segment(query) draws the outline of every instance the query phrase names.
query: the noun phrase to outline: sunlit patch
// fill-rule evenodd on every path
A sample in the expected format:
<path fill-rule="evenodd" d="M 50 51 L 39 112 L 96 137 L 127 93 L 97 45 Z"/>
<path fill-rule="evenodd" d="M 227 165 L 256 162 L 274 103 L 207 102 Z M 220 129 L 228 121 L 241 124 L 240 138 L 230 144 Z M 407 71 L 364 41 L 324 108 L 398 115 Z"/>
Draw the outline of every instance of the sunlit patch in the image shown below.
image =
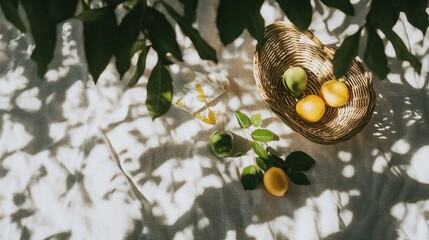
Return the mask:
<path fill-rule="evenodd" d="M 210 224 L 210 220 L 206 217 L 204 217 L 200 219 L 197 224 L 199 230 L 200 229 L 204 229 L 204 228 L 209 226 Z"/>
<path fill-rule="evenodd" d="M 39 90 L 38 88 L 33 88 L 23 92 L 17 97 L 16 101 L 16 105 L 20 108 L 28 112 L 34 112 L 38 111 L 41 108 L 42 104 L 41 100 L 38 98 Z"/>
<path fill-rule="evenodd" d="M 234 111 L 239 110 L 239 109 L 241 105 L 240 99 L 237 97 L 235 96 L 230 99 L 229 98 L 228 107 Z"/>
<path fill-rule="evenodd" d="M 425 80 L 423 76 L 421 78 L 419 75 L 413 68 L 409 67 L 405 69 L 405 71 L 404 76 L 406 80 L 413 88 L 418 89 L 422 89 L 425 85 Z"/>
<path fill-rule="evenodd" d="M 338 157 L 344 162 L 350 162 L 352 158 L 352 154 L 349 152 L 343 151 L 339 151 L 338 153 Z"/>
<path fill-rule="evenodd" d="M 421 167 L 424 166 L 428 166 L 429 162 L 429 145 L 425 145 L 416 151 L 411 158 L 409 168 L 407 169 L 407 173 L 409 177 L 418 181 L 422 183 L 429 184 L 429 167 Z"/>
<path fill-rule="evenodd" d="M 332 31 L 338 28 L 342 25 L 343 25 L 344 21 L 346 17 L 346 15 L 342 12 L 338 10 L 334 10 L 333 12 L 332 10 L 332 16 L 326 21 L 327 23 L 327 27 L 329 31 Z"/>
<path fill-rule="evenodd" d="M 194 232 L 194 227 L 195 226 L 191 225 L 189 226 L 188 226 L 181 231 L 179 231 L 174 235 L 173 240 L 193 239 L 194 239 L 193 230 Z"/>
<path fill-rule="evenodd" d="M 226 233 L 226 235 L 225 240 L 233 240 L 237 239 L 236 235 L 237 235 L 235 230 L 228 230 Z"/>
<path fill-rule="evenodd" d="M 260 12 L 262 16 L 263 17 L 266 24 L 268 24 L 273 23 L 276 19 L 276 8 L 268 3 L 269 2 L 264 2 L 261 8 Z"/>
<path fill-rule="evenodd" d="M 383 173 L 388 167 L 388 163 L 390 162 L 390 158 L 388 158 L 384 155 L 380 155 L 375 158 L 372 168 L 373 172 L 379 173 Z"/>
<path fill-rule="evenodd" d="M 67 118 L 68 122 L 72 125 L 85 121 L 84 117 L 87 110 L 87 109 L 84 105 L 85 93 L 85 89 L 84 84 L 80 81 L 78 81 L 72 85 L 66 92 L 66 99 L 64 103 L 63 104 L 63 114 L 65 118 Z"/>
<path fill-rule="evenodd" d="M 360 191 L 356 189 L 353 189 L 349 191 L 349 195 L 352 197 L 357 197 L 361 195 L 361 192 Z"/>
<path fill-rule="evenodd" d="M 241 98 L 243 103 L 245 104 L 243 105 L 251 106 L 255 104 L 255 96 L 247 93 L 245 94 L 243 94 Z"/>
<path fill-rule="evenodd" d="M 408 143 L 406 139 L 399 139 L 392 145 L 391 150 L 391 151 L 402 155 L 408 153 L 411 147 L 409 143 Z"/>
<path fill-rule="evenodd" d="M 355 174 L 355 169 L 352 165 L 348 165 L 344 167 L 342 173 L 343 176 L 347 178 L 350 178 L 354 176 Z"/>
<path fill-rule="evenodd" d="M 81 125 L 83 126 L 73 128 L 69 130 L 70 144 L 71 146 L 75 147 L 79 147 L 85 144 L 86 139 L 87 140 L 89 132 L 91 131 L 88 127 L 88 125 Z"/>
<path fill-rule="evenodd" d="M 13 93 L 15 91 L 23 89 L 27 86 L 28 82 L 28 78 L 24 76 L 24 68 L 20 66 L 13 70 L 7 72 L 5 76 L 2 78 L 0 78 L 0 96 L 4 95 L 8 95 Z"/>
<path fill-rule="evenodd" d="M 49 136 L 52 140 L 56 142 L 64 138 L 65 134 L 66 134 L 67 122 L 54 122 L 49 125 Z"/>
<path fill-rule="evenodd" d="M 25 147 L 34 137 L 26 131 L 25 126 L 21 123 L 12 121 L 9 115 L 5 114 L 3 117 L 3 125 L 1 126 L 3 131 L 0 137 L 0 155 L 12 152 L 17 151 Z"/>
<path fill-rule="evenodd" d="M 268 223 L 263 223 L 261 224 L 249 224 L 245 230 L 246 235 L 250 237 L 248 238 L 259 239 L 271 239 L 267 236 L 272 236 L 272 233 L 269 228 Z M 286 231 L 283 229 L 287 228 L 287 226 L 282 226 L 284 227 L 280 230 Z M 275 224 L 275 220 L 274 219 L 271 224 Z"/>
<path fill-rule="evenodd" d="M 349 210 L 345 209 L 343 210 L 339 213 L 339 215 L 341 218 L 341 219 L 345 226 L 347 226 L 352 222 L 353 216 L 353 212 Z"/>
<path fill-rule="evenodd" d="M 401 78 L 401 74 L 395 73 L 389 73 L 387 76 L 387 77 L 391 83 L 399 84 L 403 84 Z"/>
<path fill-rule="evenodd" d="M 421 109 L 417 109 L 413 110 L 405 110 L 403 113 L 402 118 L 407 120 L 406 124 L 404 125 L 407 127 L 411 126 L 416 123 L 419 122 L 421 122 L 423 118 L 423 113 L 419 110 Z"/>
<path fill-rule="evenodd" d="M 174 139 L 174 143 L 180 144 L 186 142 L 190 140 L 190 137 L 196 136 L 201 129 L 201 125 L 198 124 L 194 121 L 188 121 L 183 123 L 179 126 L 172 130 L 171 131 L 170 133 Z M 207 144 L 207 142 L 204 143 Z"/>
<path fill-rule="evenodd" d="M 405 207 L 405 203 L 400 203 L 396 204 L 396 205 L 392 207 L 391 211 L 391 215 L 395 217 L 395 218 L 399 220 L 402 219 L 403 219 L 404 216 L 406 211 Z"/>
<path fill-rule="evenodd" d="M 390 210 L 390 215 L 396 219 L 397 223 L 398 234 L 397 239 L 429 239 L 429 229 L 427 223 L 427 215 L 429 211 L 429 205 L 427 201 L 421 201 L 416 203 L 410 203 L 400 202 L 393 206 Z"/>
<path fill-rule="evenodd" d="M 245 38 L 241 37 L 238 37 L 233 43 L 233 44 L 235 48 L 239 48 L 245 41 Z"/>

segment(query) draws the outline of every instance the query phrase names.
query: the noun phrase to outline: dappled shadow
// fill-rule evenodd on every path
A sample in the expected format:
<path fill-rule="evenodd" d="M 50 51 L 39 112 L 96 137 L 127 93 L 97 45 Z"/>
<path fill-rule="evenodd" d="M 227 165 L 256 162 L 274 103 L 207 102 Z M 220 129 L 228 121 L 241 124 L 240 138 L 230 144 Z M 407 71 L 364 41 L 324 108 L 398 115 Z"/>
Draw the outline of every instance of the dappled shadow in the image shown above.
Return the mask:
<path fill-rule="evenodd" d="M 212 127 L 203 126 L 189 118 L 186 123 L 201 130 L 188 133 L 189 143 L 179 144 L 178 157 L 170 156 L 170 160 L 152 152 L 160 149 L 150 149 L 128 162 L 130 166 L 138 161 L 140 165 L 135 171 L 131 171 L 138 181 L 143 194 L 147 195 L 168 185 L 167 198 L 151 198 L 157 232 L 162 233 L 156 238 L 169 239 L 173 238 L 246 239 L 274 238 L 287 239 L 315 238 L 342 239 L 389 239 L 400 238 L 412 233 L 409 227 L 410 222 L 402 221 L 400 217 L 426 216 L 429 209 L 425 208 L 416 213 L 396 213 L 402 205 L 409 207 L 427 202 L 429 189 L 428 182 L 411 174 L 413 159 L 420 158 L 414 154 L 429 145 L 427 115 L 428 103 L 427 80 L 421 89 L 414 88 L 405 81 L 397 83 L 375 79 L 374 83 L 378 99 L 373 117 L 363 131 L 348 141 L 328 146 L 313 143 L 292 131 L 271 114 L 260 99 L 253 79 L 252 58 L 255 43 L 245 31 L 236 42 L 220 50 L 223 58 L 218 65 L 186 64 L 191 69 L 206 72 L 227 72 L 231 82 L 231 88 L 227 96 L 220 104 L 226 104 L 226 121 L 222 126 L 238 135 L 243 136 L 233 116 L 234 111 L 239 110 L 249 114 L 261 112 L 266 120 L 262 126 L 275 131 L 280 140 L 271 144 L 283 156 L 294 150 L 305 151 L 316 159 L 317 165 L 307 173 L 312 184 L 306 188 L 292 184 L 285 198 L 273 198 L 261 187 L 254 191 L 244 192 L 239 181 L 239 173 L 243 167 L 254 162 L 251 154 L 238 158 L 218 159 L 210 155 L 207 145 L 201 145 L 218 126 Z M 323 6 L 322 21 L 334 23 L 334 27 L 317 25 L 312 26 L 316 33 L 325 33 L 320 39 L 327 39 L 329 43 L 337 43 L 346 37 L 345 30 L 352 31 L 349 23 L 362 24 L 361 20 L 354 18 L 339 23 L 334 21 L 338 14 Z M 184 180 L 180 178 L 163 183 L 166 175 L 176 175 L 182 168 L 197 175 L 196 179 Z M 389 59 L 393 72 L 403 76 L 404 66 Z M 198 182 L 211 178 L 215 185 L 201 191 Z M 187 162 L 193 162 L 188 158 L 200 158 L 200 165 L 186 168 Z M 155 235 L 141 233 L 133 232 L 133 237 L 155 237 Z M 158 156 L 162 159 L 157 165 L 149 160 Z M 148 172 L 156 173 L 163 171 L 164 175 L 149 176 Z M 214 31 L 213 24 L 209 24 L 207 32 Z M 213 46 L 219 46 L 218 41 L 210 39 Z M 356 4 L 357 7 L 367 5 L 366 1 Z M 167 117 L 179 113 L 174 109 Z M 143 178 L 138 177 L 142 171 L 147 173 Z M 135 229 L 143 229 L 140 224 Z M 190 148 L 185 145 L 194 143 Z M 271 1 L 269 6 L 276 6 Z M 179 126 L 187 125 L 179 122 Z M 184 156 L 183 151 L 190 154 Z M 157 186 L 146 187 L 153 184 Z"/>
<path fill-rule="evenodd" d="M 0 194 L 0 226 L 0 239 L 60 239 L 105 237 L 110 235 L 114 238 L 119 238 L 126 231 L 128 218 L 137 217 L 134 213 L 126 212 L 122 213 L 105 206 L 111 204 L 138 210 L 139 206 L 138 202 L 130 196 L 127 184 L 122 175 L 116 178 L 110 177 L 118 172 L 110 159 L 102 138 L 97 132 L 100 119 L 94 117 L 100 113 L 112 111 L 115 100 L 98 92 L 105 88 L 105 94 L 111 94 L 106 75 L 97 89 L 89 79 L 84 61 L 81 27 L 77 20 L 70 20 L 58 25 L 57 45 L 53 60 L 44 79 L 37 78 L 36 65 L 30 58 L 31 50 L 35 47 L 29 35 L 20 33 L 6 21 L 4 15 L 0 13 L 0 139 L 0 185 L 3 190 Z M 100 212 L 106 219 L 116 217 L 124 220 L 122 229 L 112 234 L 99 231 L 110 224 L 109 220 L 94 220 L 100 217 Z M 99 167 L 114 170 L 100 174 L 96 171 Z M 110 109 L 103 101 L 113 105 Z M 104 186 L 103 181 L 112 185 Z M 100 157 L 105 163 L 97 161 Z"/>
<path fill-rule="evenodd" d="M 36 77 L 35 64 L 29 59 L 28 50 L 32 42 L 5 23 L 4 16 L 0 15 L 1 43 L 0 79 L 11 89 L 1 90 L 1 105 L 0 185 L 4 190 L 0 195 L 1 206 L 0 225 L 12 226 L 10 232 L 0 232 L 0 236 L 25 239 L 67 239 L 72 238 L 123 239 L 284 239 L 392 239 L 413 236 L 413 218 L 427 220 L 429 211 L 429 183 L 423 157 L 429 147 L 428 106 L 429 102 L 427 74 L 422 83 L 414 84 L 404 73 L 410 68 L 390 57 L 392 73 L 387 82 L 375 79 L 374 84 L 378 97 L 374 115 L 363 131 L 348 141 L 329 146 L 312 143 L 285 125 L 270 112 L 259 96 L 253 77 L 253 53 L 256 43 L 246 30 L 233 44 L 223 47 L 218 38 L 215 22 L 216 3 L 200 0 L 196 25 L 205 39 L 216 49 L 220 60 L 219 64 L 199 60 L 187 39 L 179 35 L 186 62 L 173 65 L 170 69 L 187 67 L 196 71 L 226 75 L 230 81 L 230 88 L 216 106 L 223 110 L 216 125 L 205 124 L 174 105 L 165 116 L 152 120 L 144 104 L 146 97 L 146 82 L 156 60 L 154 52 L 149 52 L 148 65 L 144 75 L 135 87 L 126 89 L 126 81 L 120 82 L 111 64 L 95 87 L 88 78 L 86 66 L 81 63 L 83 52 L 79 24 L 73 20 L 60 25 L 59 46 L 45 81 Z M 260 112 L 265 120 L 261 126 L 273 130 L 279 139 L 269 145 L 284 157 L 291 151 L 301 150 L 314 157 L 317 163 L 307 174 L 312 184 L 308 186 L 291 185 L 285 197 L 275 198 L 269 195 L 262 185 L 254 191 L 244 191 L 240 182 L 241 169 L 255 161 L 246 140 L 233 115 L 238 110 L 251 114 Z M 310 29 L 327 44 L 336 44 L 361 23 L 359 18 L 343 18 L 343 14 L 316 3 L 316 11 Z M 221 129 L 232 130 L 239 152 L 246 152 L 243 157 L 218 159 L 211 154 L 207 144 L 211 133 Z M 262 15 L 274 21 L 286 19 L 274 1 L 267 1 L 263 8 L 267 11 Z M 416 54 L 421 60 L 428 54 L 427 49 Z M 368 1 L 360 1 L 355 7 L 365 7 Z M 178 72 L 171 71 L 174 82 L 178 80 Z M 104 134 L 112 148 L 109 153 Z M 420 230 L 423 237 L 427 230 L 423 226 Z"/>

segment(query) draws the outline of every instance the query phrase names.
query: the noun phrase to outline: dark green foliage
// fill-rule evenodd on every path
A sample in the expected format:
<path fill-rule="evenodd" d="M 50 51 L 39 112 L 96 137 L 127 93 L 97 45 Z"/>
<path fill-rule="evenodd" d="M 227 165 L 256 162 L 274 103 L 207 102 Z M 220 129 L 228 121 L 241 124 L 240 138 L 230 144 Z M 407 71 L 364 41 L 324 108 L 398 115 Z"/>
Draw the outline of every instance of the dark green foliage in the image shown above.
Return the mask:
<path fill-rule="evenodd" d="M 100 15 L 96 20 L 84 22 L 84 43 L 87 62 L 90 74 L 91 74 L 95 82 L 98 80 L 99 76 L 103 71 L 109 62 L 113 54 L 115 41 L 115 37 L 117 36 L 117 27 L 116 18 L 114 13 L 113 8 L 108 7 L 101 9 L 97 10 Z"/>
<path fill-rule="evenodd" d="M 332 60 L 334 68 L 334 75 L 338 78 L 344 75 L 347 71 L 351 65 L 353 60 L 354 60 L 358 53 L 360 36 L 360 28 L 359 31 L 358 31 L 352 35 L 346 38 L 341 45 L 336 51 L 333 60 Z"/>
<path fill-rule="evenodd" d="M 28 19 L 30 23 L 31 32 L 36 46 L 32 53 L 31 58 L 36 62 L 38 75 L 42 78 L 46 72 L 49 64 L 53 58 L 53 54 L 56 43 L 56 22 L 54 22 L 52 17 L 46 12 L 49 2 L 44 0 L 21 0 L 22 4 L 26 12 Z"/>
<path fill-rule="evenodd" d="M 326 5 L 327 6 L 336 8 L 348 15 L 354 16 L 353 15 L 355 14 L 353 6 L 350 2 L 349 0 L 322 0 L 322 3 Z"/>
<path fill-rule="evenodd" d="M 153 120 L 154 119 L 160 117 L 168 111 L 171 105 L 172 98 L 173 94 L 172 80 L 169 72 L 162 63 L 158 61 L 149 78 L 147 86 L 147 94 L 146 105 Z"/>
<path fill-rule="evenodd" d="M 220 0 L 218 7 L 218 12 L 216 21 L 219 32 L 220 39 L 225 46 L 232 42 L 239 37 L 245 28 L 248 29 L 249 33 L 261 44 L 263 43 L 264 21 L 260 13 L 260 9 L 263 3 L 263 0 Z"/>
<path fill-rule="evenodd" d="M 312 9 L 311 5 L 310 0 L 276 0 L 291 22 L 295 25 L 301 30 L 306 30 L 309 26 L 311 22 L 312 16 Z"/>
<path fill-rule="evenodd" d="M 13 24 L 22 32 L 26 32 L 26 29 L 19 15 L 18 10 L 18 0 L 1 0 L 0 2 L 0 6 L 7 20 L 11 22 Z"/>
<path fill-rule="evenodd" d="M 124 17 L 122 21 L 119 25 L 118 30 L 116 36 L 116 41 L 115 45 L 114 54 L 116 58 L 116 66 L 119 73 L 122 79 L 123 74 L 128 70 L 130 66 L 131 50 L 135 41 L 139 35 L 140 29 L 140 24 L 142 20 L 143 14 L 143 4 L 139 3 Z"/>
<path fill-rule="evenodd" d="M 173 8 L 166 4 L 164 4 L 164 6 L 167 10 L 168 12 L 178 24 L 183 32 L 184 33 L 189 37 L 198 53 L 201 59 L 210 60 L 214 61 L 212 62 L 217 62 L 216 51 L 202 38 L 197 30 L 193 28 L 185 18 L 180 16 Z"/>
<path fill-rule="evenodd" d="M 150 7 L 147 7 L 144 17 L 143 22 L 143 29 L 144 33 L 147 33 L 147 36 L 151 41 L 153 47 L 157 52 L 160 59 L 163 64 L 169 64 L 170 62 L 166 57 L 166 53 L 170 53 L 178 60 L 182 61 L 182 54 L 176 40 L 176 34 L 173 28 L 166 18 L 165 15 L 154 8 Z"/>
<path fill-rule="evenodd" d="M 177 11 L 161 0 L 156 0 L 149 5 L 146 0 L 103 0 L 103 6 L 93 10 L 87 1 L 81 1 L 83 11 L 76 12 L 78 0 L 0 0 L 0 6 L 6 18 L 22 32 L 29 31 L 34 40 L 35 46 L 31 58 L 36 62 L 38 75 L 43 78 L 53 57 L 57 35 L 57 24 L 75 16 L 83 22 L 83 30 L 85 53 L 89 71 L 95 82 L 103 71 L 114 54 L 118 72 L 121 77 L 129 70 L 131 57 L 140 50 L 136 71 L 132 77 L 129 86 L 135 85 L 144 72 L 146 57 L 150 48 L 154 49 L 163 65 L 171 64 L 170 54 L 177 60 L 182 61 L 182 52 L 177 42 L 174 25 L 178 24 L 184 34 L 188 36 L 193 43 L 201 59 L 217 62 L 216 51 L 200 36 L 199 29 L 194 25 L 197 15 L 198 0 L 179 0 L 183 11 Z M 367 66 L 383 80 L 389 72 L 387 57 L 384 52 L 384 45 L 377 31 L 381 30 L 394 47 L 398 59 L 409 62 L 417 72 L 421 72 L 422 64 L 407 48 L 401 39 L 392 29 L 397 22 L 400 12 L 404 13 L 411 24 L 425 34 L 429 24 L 429 19 L 426 11 L 428 4 L 426 0 L 415 0 L 411 3 L 407 0 L 373 0 L 364 26 L 355 34 L 345 39 L 335 54 L 333 61 L 335 76 L 340 77 L 346 73 L 358 52 L 361 30 L 367 31 L 368 39 L 363 58 Z M 242 34 L 245 29 L 261 46 L 264 42 L 264 29 L 265 23 L 260 11 L 265 0 L 220 0 L 217 9 L 216 23 L 221 41 L 224 45 L 230 44 Z M 313 9 L 309 0 L 275 0 L 292 23 L 302 30 L 307 29 L 311 23 Z M 355 15 L 355 9 L 349 0 L 320 0 L 327 6 L 336 8 L 348 15 Z M 129 10 L 118 26 L 116 20 L 115 11 L 120 4 Z M 20 3 L 24 10 L 30 26 L 25 26 L 18 11 Z M 255 118 L 250 123 L 256 127 L 260 124 Z M 167 19 L 166 14 L 172 17 Z"/>
<path fill-rule="evenodd" d="M 384 52 L 384 47 L 383 43 L 381 39 L 375 30 L 369 24 L 366 28 L 368 36 L 368 39 L 364 55 L 364 60 L 367 66 L 377 75 L 383 80 L 387 75 L 390 70 L 387 66 L 387 60 L 386 56 Z"/>

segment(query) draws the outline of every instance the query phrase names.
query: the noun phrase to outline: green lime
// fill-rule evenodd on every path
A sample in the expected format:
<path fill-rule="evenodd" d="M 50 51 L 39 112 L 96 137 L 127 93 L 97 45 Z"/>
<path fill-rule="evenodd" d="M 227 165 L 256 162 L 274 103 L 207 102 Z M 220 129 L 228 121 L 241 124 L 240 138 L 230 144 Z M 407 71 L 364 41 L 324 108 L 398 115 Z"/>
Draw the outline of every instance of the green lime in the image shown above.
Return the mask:
<path fill-rule="evenodd" d="M 307 77 L 306 73 L 303 68 L 299 67 L 291 67 L 284 72 L 283 77 L 283 84 L 291 93 L 294 97 L 297 97 L 303 93 L 307 86 Z"/>
<path fill-rule="evenodd" d="M 229 131 L 219 131 L 212 133 L 210 137 L 209 144 L 211 150 L 214 155 L 221 158 L 226 157 L 230 154 L 232 150 L 234 145 L 234 141 L 233 136 Z"/>

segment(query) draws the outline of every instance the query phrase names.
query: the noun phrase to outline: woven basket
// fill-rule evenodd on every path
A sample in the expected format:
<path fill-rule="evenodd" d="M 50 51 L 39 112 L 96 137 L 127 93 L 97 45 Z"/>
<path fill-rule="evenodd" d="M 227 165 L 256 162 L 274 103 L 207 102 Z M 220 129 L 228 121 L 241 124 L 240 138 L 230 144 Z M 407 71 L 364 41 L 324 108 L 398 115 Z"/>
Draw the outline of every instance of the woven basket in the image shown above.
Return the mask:
<path fill-rule="evenodd" d="M 326 106 L 326 111 L 322 119 L 315 123 L 309 123 L 302 120 L 296 113 L 295 105 L 298 100 L 287 91 L 282 82 L 282 76 L 285 70 L 292 66 L 300 66 L 307 72 L 308 84 L 303 96 L 311 94 L 319 95 L 319 89 L 324 82 L 334 79 L 332 60 L 335 51 L 334 47 L 325 46 L 309 31 L 302 32 L 292 25 L 281 22 L 277 22 L 266 27 L 264 36 L 266 40 L 263 46 L 257 48 L 254 55 L 254 73 L 257 85 L 262 99 L 279 118 L 290 127 L 311 141 L 322 144 L 333 144 L 349 139 L 363 129 L 371 117 L 374 110 L 376 97 L 373 87 L 371 75 L 365 70 L 359 61 L 354 60 L 348 72 L 339 80 L 344 82 L 349 89 L 350 97 L 345 105 L 335 108 Z"/>

